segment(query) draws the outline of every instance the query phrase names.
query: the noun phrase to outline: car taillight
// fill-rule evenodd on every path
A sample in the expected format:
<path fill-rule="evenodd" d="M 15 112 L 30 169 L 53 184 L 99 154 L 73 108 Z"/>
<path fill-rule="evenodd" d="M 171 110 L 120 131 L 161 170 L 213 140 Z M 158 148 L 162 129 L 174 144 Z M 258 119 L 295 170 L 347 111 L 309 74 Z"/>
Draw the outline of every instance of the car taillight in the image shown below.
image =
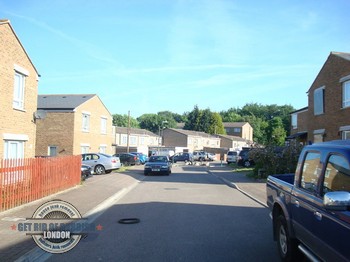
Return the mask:
<path fill-rule="evenodd" d="M 112 159 L 111 162 L 113 163 L 117 163 L 116 159 Z"/>

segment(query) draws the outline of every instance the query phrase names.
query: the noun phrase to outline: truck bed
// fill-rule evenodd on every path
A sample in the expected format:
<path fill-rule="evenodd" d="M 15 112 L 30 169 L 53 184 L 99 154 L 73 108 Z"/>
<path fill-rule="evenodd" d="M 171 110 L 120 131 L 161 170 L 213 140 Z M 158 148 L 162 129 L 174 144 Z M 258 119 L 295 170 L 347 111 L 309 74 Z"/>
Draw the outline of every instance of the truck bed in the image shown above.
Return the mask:
<path fill-rule="evenodd" d="M 274 201 L 281 192 L 287 193 L 287 195 L 291 194 L 294 181 L 295 174 L 293 173 L 289 173 L 291 174 L 284 174 L 272 175 L 268 176 L 267 182 L 267 186 L 266 190 L 267 194 L 267 204 L 270 208 L 273 205 Z"/>

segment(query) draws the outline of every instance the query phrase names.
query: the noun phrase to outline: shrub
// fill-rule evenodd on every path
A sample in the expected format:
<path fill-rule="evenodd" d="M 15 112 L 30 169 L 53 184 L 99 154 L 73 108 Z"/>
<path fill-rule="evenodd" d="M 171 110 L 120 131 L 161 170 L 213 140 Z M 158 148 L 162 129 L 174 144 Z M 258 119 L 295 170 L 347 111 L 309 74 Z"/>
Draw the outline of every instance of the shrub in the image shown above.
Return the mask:
<path fill-rule="evenodd" d="M 255 161 L 255 166 L 253 172 L 256 177 L 267 178 L 268 175 L 275 174 L 279 174 L 290 173 L 294 172 L 296 167 L 301 150 L 302 146 L 298 144 L 291 144 L 291 145 L 284 147 L 268 146 L 264 148 L 256 149 L 252 150 L 248 155 Z"/>

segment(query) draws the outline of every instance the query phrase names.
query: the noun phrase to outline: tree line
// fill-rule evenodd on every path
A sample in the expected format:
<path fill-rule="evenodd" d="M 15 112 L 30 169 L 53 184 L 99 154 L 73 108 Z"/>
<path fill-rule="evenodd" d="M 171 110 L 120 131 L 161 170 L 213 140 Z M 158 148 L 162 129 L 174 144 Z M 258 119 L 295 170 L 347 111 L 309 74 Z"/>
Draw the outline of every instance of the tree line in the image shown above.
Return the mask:
<path fill-rule="evenodd" d="M 275 104 L 271 105 L 264 105 L 256 103 L 249 103 L 240 108 L 231 108 L 225 111 L 217 112 L 212 112 L 209 108 L 205 109 L 200 109 L 196 104 L 192 111 L 179 114 L 168 111 L 162 111 L 155 114 L 144 114 L 137 118 L 130 117 L 126 114 L 123 115 L 119 114 L 113 114 L 113 124 L 117 126 L 124 127 L 140 128 L 145 129 L 157 134 L 161 128 L 176 128 L 179 123 L 183 123 L 186 130 L 200 131 L 210 134 L 225 134 L 223 122 L 248 122 L 253 128 L 253 138 L 254 142 L 264 145 L 283 145 L 286 137 L 290 134 L 290 113 L 295 110 L 292 106 L 288 105 L 279 106 Z"/>

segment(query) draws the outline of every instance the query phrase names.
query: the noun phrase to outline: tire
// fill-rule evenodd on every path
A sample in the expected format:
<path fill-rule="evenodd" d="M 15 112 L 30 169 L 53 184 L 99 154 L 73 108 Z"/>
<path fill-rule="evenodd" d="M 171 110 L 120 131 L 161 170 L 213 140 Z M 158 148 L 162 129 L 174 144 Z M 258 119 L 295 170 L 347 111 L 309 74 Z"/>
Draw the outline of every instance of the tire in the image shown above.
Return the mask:
<path fill-rule="evenodd" d="M 247 161 L 244 161 L 243 165 L 245 166 L 243 167 L 250 167 L 251 165 L 250 161 L 249 160 L 245 160 Z"/>
<path fill-rule="evenodd" d="M 104 174 L 105 173 L 105 169 L 104 166 L 100 165 L 97 165 L 95 168 L 95 173 L 98 175 Z"/>
<path fill-rule="evenodd" d="M 290 233 L 289 233 L 286 220 L 284 216 L 280 215 L 277 219 L 276 224 L 277 242 L 277 246 L 280 257 L 282 261 L 297 261 L 300 254 L 297 247 L 297 242 L 295 239 L 291 239 L 290 237 Z"/>

